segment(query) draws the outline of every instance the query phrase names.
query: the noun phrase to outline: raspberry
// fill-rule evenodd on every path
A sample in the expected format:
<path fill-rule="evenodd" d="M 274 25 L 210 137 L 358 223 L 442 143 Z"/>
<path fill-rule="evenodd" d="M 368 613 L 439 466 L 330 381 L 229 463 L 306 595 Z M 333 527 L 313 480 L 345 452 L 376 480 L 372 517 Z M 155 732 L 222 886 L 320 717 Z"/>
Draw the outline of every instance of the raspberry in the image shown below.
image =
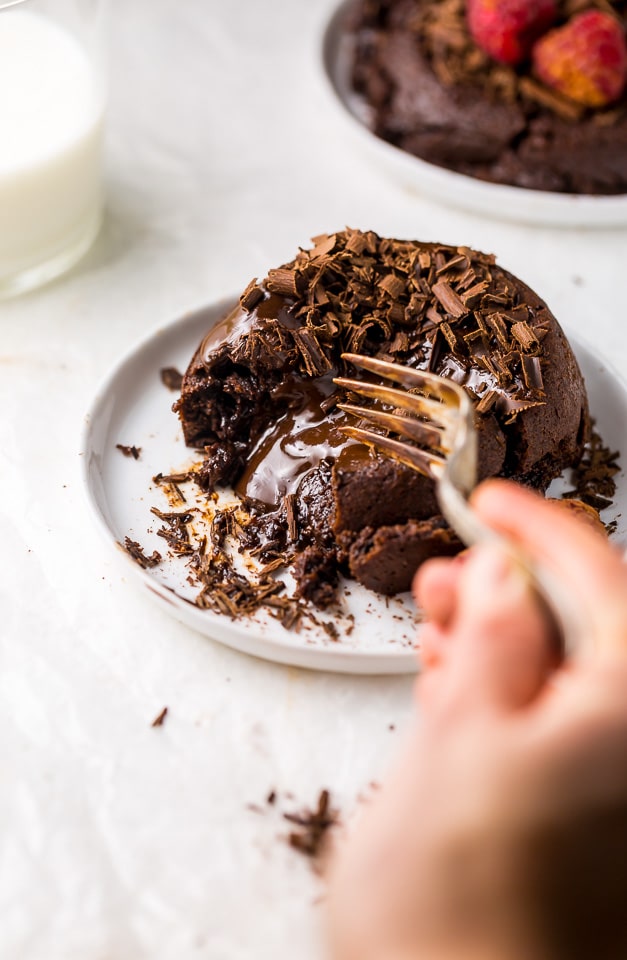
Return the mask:
<path fill-rule="evenodd" d="M 591 107 L 602 107 L 619 99 L 624 89 L 627 76 L 627 49 L 624 30 L 618 21 L 610 14 L 595 10 L 591 10 L 577 15 L 564 25 L 549 32 L 535 44 L 532 54 L 534 73 L 543 83 L 582 104 Z"/>
<path fill-rule="evenodd" d="M 470 32 L 477 45 L 492 58 L 506 64 L 515 65 L 526 59 L 530 54 L 535 41 L 557 18 L 557 5 L 555 0 L 467 0 L 467 20 Z"/>

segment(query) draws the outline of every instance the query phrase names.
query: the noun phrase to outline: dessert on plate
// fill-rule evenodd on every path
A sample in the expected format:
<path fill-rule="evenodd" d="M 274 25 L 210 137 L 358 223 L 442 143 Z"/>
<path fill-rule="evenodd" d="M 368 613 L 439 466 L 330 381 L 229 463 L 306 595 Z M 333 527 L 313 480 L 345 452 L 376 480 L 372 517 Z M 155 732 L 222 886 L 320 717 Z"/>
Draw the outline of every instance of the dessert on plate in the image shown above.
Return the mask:
<path fill-rule="evenodd" d="M 340 572 L 381 593 L 392 594 L 407 589 L 418 564 L 429 556 L 454 554 L 462 546 L 440 514 L 432 481 L 348 438 L 340 428 L 352 418 L 336 406 L 348 395 L 334 383 L 334 376 L 359 374 L 342 359 L 343 352 L 361 353 L 436 372 L 464 386 L 475 404 L 480 476 L 503 475 L 544 490 L 552 479 L 580 460 L 589 429 L 585 386 L 571 347 L 548 307 L 529 287 L 495 263 L 494 257 L 463 247 L 381 238 L 371 231 L 347 230 L 314 238 L 314 246 L 246 287 L 235 309 L 204 336 L 184 375 L 180 398 L 175 405 L 187 444 L 204 452 L 193 479 L 209 493 L 222 486 L 232 487 L 242 505 L 237 522 L 239 541 L 269 568 L 289 564 L 296 580 L 297 595 L 323 607 L 333 601 Z"/>
<path fill-rule="evenodd" d="M 425 161 L 487 181 L 538 190 L 575 194 L 614 195 L 627 193 L 627 48 L 625 37 L 627 10 L 626 0 L 356 0 L 351 6 L 346 28 L 352 40 L 352 86 L 366 106 L 369 125 L 375 134 Z"/>

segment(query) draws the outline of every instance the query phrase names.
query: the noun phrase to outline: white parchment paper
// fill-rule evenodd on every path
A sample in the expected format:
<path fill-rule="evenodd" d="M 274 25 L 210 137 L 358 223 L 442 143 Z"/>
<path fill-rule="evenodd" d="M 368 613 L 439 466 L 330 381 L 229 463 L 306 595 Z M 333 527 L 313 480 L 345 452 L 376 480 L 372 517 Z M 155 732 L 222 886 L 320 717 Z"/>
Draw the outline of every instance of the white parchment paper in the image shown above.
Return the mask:
<path fill-rule="evenodd" d="M 126 576 L 110 547 L 97 534 L 81 493 L 78 453 L 82 419 L 100 378 L 129 345 L 161 323 L 239 288 L 290 256 L 313 235 L 348 224 L 398 236 L 466 243 L 490 251 L 548 300 L 555 312 L 621 367 L 627 366 L 625 231 L 589 232 L 523 228 L 457 212 L 405 191 L 375 170 L 350 146 L 321 89 L 317 56 L 318 31 L 332 5 L 328 0 L 113 0 L 106 223 L 96 246 L 70 277 L 0 308 L 0 954 L 7 960 L 320 960 L 324 957 L 321 886 L 306 864 L 283 843 L 280 811 L 312 804 L 324 785 L 347 813 L 370 781 L 380 779 L 411 714 L 411 678 L 357 678 L 308 673 L 247 658 L 195 634 L 166 617 Z M 272 788 L 280 791 L 280 809 L 252 812 Z M 162 728 L 150 725 L 165 705 L 169 711 Z"/>

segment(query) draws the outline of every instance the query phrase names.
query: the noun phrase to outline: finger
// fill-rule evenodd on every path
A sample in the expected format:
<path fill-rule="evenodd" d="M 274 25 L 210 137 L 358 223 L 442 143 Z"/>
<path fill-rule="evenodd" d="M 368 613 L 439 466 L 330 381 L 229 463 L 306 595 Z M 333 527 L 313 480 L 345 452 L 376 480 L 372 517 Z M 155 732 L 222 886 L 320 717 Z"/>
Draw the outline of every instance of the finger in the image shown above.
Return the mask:
<path fill-rule="evenodd" d="M 451 634 L 434 622 L 428 622 L 422 628 L 417 649 L 421 667 L 416 679 L 414 689 L 414 695 L 421 709 L 428 715 L 438 709 L 438 702 L 442 700 L 441 691 L 447 680 L 446 666 L 447 662 L 446 653 Z"/>
<path fill-rule="evenodd" d="M 459 597 L 454 621 L 450 629 L 454 635 L 440 682 L 447 687 L 447 695 L 451 701 L 470 707 L 482 706 L 510 711 L 525 707 L 538 696 L 555 664 L 553 651 L 550 643 L 547 622 L 520 568 L 508 552 L 494 543 L 473 548 L 460 576 Z"/>
<path fill-rule="evenodd" d="M 527 556 L 549 568 L 569 590 L 573 598 L 573 603 L 593 632 L 592 640 L 597 650 L 608 651 L 619 649 L 627 651 L 627 571 L 619 556 L 601 536 L 587 525 L 534 493 L 511 482 L 491 480 L 482 484 L 473 495 L 471 504 L 483 521 L 520 545 Z"/>
<path fill-rule="evenodd" d="M 454 617 L 457 603 L 460 576 L 465 554 L 461 554 L 454 558 L 435 558 L 422 565 L 414 578 L 413 591 L 417 604 L 423 608 L 427 621 L 421 627 L 418 643 L 418 651 L 421 667 L 416 683 L 415 690 L 416 697 L 422 708 L 430 712 L 438 698 L 439 691 L 441 687 L 447 647 L 452 633 L 446 629 Z"/>
<path fill-rule="evenodd" d="M 429 620 L 444 626 L 449 622 L 454 612 L 462 563 L 460 557 L 450 559 L 436 558 L 428 561 L 421 566 L 415 575 L 412 587 L 415 600 L 422 609 Z"/>

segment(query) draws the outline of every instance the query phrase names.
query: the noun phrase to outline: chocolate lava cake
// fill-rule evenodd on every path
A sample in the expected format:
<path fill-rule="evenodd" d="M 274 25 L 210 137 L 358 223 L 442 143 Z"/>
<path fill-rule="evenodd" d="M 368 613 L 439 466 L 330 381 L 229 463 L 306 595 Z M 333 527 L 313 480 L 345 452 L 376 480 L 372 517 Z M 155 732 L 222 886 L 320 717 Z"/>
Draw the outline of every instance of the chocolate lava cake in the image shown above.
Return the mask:
<path fill-rule="evenodd" d="M 348 395 L 332 382 L 337 375 L 360 376 L 340 357 L 343 352 L 360 353 L 435 372 L 464 386 L 476 405 L 480 476 L 504 475 L 543 490 L 564 468 L 579 462 L 588 430 L 587 396 L 579 368 L 563 332 L 543 301 L 527 286 L 496 264 L 493 257 L 463 247 L 379 238 L 375 233 L 350 230 L 314 238 L 312 250 L 300 250 L 293 261 L 270 271 L 262 282 L 251 281 L 235 309 L 206 335 L 189 364 L 175 408 L 181 419 L 186 443 L 205 452 L 194 479 L 208 493 L 221 486 L 232 486 L 243 505 L 237 522 L 240 542 L 271 569 L 290 562 L 297 584 L 297 595 L 324 607 L 333 600 L 339 573 L 345 573 L 372 589 L 389 595 L 407 589 L 417 566 L 428 556 L 456 554 L 461 545 L 440 514 L 432 481 L 346 437 L 340 426 L 354 420 L 336 406 Z"/>
<path fill-rule="evenodd" d="M 580 194 L 607 195 L 627 193 L 627 91 L 615 102 L 598 109 L 589 108 L 539 82 L 526 63 L 513 67 L 492 60 L 472 39 L 467 22 L 465 0 L 356 0 L 346 25 L 353 51 L 352 84 L 366 105 L 371 129 L 380 137 L 425 161 L 484 180 L 538 190 Z M 624 25 L 627 14 L 626 0 L 567 0 L 558 4 L 560 22 L 590 8 L 607 11 Z"/>

